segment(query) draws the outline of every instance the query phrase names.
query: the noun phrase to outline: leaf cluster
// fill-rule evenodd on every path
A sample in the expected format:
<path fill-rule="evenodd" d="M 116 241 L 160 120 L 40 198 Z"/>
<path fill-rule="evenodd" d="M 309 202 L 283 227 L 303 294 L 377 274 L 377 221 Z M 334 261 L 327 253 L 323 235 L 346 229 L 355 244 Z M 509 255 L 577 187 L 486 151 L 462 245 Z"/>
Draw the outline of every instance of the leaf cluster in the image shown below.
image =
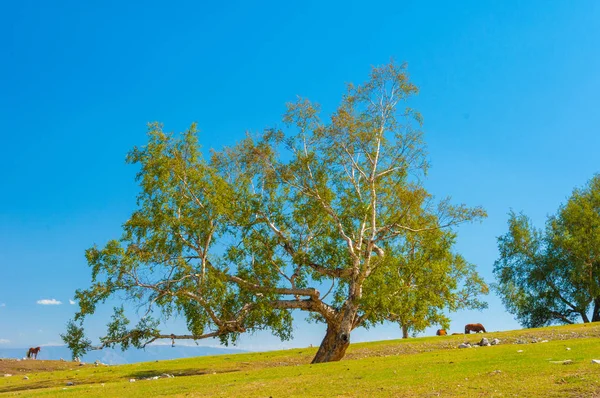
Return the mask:
<path fill-rule="evenodd" d="M 535 228 L 527 216 L 510 212 L 508 224 L 510 230 L 498 239 L 500 255 L 494 266 L 494 272 L 498 282 L 495 286 L 508 309 L 524 326 L 537 327 L 555 323 L 572 323 L 580 319 L 585 322 L 600 320 L 600 176 L 595 175 L 583 189 L 575 189 L 565 205 L 561 206 L 555 215 L 548 216 L 544 231 Z"/>

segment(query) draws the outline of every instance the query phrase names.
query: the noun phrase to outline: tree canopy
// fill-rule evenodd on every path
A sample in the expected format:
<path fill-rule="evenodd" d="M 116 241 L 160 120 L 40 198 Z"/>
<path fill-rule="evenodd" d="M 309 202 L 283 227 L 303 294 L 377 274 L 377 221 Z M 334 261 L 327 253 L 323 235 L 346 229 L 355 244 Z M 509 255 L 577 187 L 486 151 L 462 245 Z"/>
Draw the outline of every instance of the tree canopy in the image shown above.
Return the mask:
<path fill-rule="evenodd" d="M 388 252 L 385 262 L 390 262 L 384 271 L 375 275 L 369 280 L 367 289 L 372 289 L 375 296 L 380 300 L 390 301 L 384 308 L 389 308 L 390 313 L 385 315 L 386 319 L 395 319 L 399 325 L 405 338 L 423 331 L 431 325 L 439 325 L 446 330 L 450 325 L 449 313 L 463 308 L 476 309 L 487 309 L 487 304 L 479 299 L 479 295 L 488 293 L 488 287 L 475 270 L 475 265 L 468 263 L 461 255 L 451 252 L 456 236 L 452 231 L 433 229 L 416 234 L 409 234 L 397 245 Z M 399 278 L 398 283 L 388 284 L 388 279 Z"/>
<path fill-rule="evenodd" d="M 538 327 L 555 323 L 573 323 L 579 320 L 586 322 L 600 321 L 600 175 L 595 175 L 583 189 L 575 189 L 565 205 L 560 206 L 556 214 L 548 217 L 544 231 L 536 229 L 526 215 L 511 212 L 508 222 L 509 229 L 506 234 L 498 238 L 500 257 L 495 263 L 494 272 L 498 282 L 496 287 L 509 311 L 516 316 L 520 323 L 527 327 Z"/>
<path fill-rule="evenodd" d="M 268 129 L 205 157 L 200 147 L 195 124 L 181 135 L 166 134 L 159 123 L 150 125 L 147 146 L 133 148 L 126 160 L 140 167 L 138 207 L 124 224 L 121 238 L 85 251 L 92 273 L 92 286 L 75 292 L 80 308 L 63 338 L 77 355 L 90 349 L 118 345 L 139 347 L 160 338 L 177 339 L 219 338 L 223 343 L 235 342 L 241 333 L 267 329 L 283 340 L 292 337 L 292 310 L 306 311 L 313 320 L 326 323 L 327 332 L 313 362 L 341 360 L 350 341 L 351 330 L 387 321 L 409 323 L 414 330 L 421 330 L 428 324 L 446 321 L 441 311 L 483 306 L 477 297 L 488 289 L 469 264 L 452 250 L 455 236 L 450 227 L 485 217 L 484 209 L 451 204 L 449 199 L 435 200 L 422 185 L 428 166 L 419 113 L 407 106 L 407 101 L 418 89 L 409 80 L 405 67 L 393 63 L 373 69 L 369 80 L 360 86 L 349 84 L 340 104 L 327 121 L 321 120 L 319 106 L 303 98 L 287 105 L 283 129 Z M 132 328 L 123 308 L 117 308 L 99 347 L 95 347 L 83 334 L 83 320 L 112 295 L 139 304 L 143 311 L 140 322 Z M 178 335 L 159 330 L 158 318 L 178 314 L 186 320 L 189 334 Z"/>

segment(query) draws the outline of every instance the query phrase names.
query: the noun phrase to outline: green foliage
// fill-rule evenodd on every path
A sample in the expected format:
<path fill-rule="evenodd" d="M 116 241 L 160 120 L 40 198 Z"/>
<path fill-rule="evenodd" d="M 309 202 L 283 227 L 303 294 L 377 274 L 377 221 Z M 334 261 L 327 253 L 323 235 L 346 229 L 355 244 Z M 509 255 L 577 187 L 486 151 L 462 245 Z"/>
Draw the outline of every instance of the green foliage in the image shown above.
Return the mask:
<path fill-rule="evenodd" d="M 100 338 L 103 347 L 113 347 L 118 344 L 123 351 L 132 346 L 138 348 L 144 348 L 145 342 L 160 334 L 157 328 L 159 322 L 148 316 L 142 317 L 134 329 L 129 329 L 126 327 L 130 324 L 130 320 L 125 317 L 124 308 L 122 307 L 115 308 L 111 320 L 107 326 L 107 332 L 106 336 Z"/>
<path fill-rule="evenodd" d="M 86 352 L 90 350 L 92 346 L 90 340 L 85 338 L 84 333 L 84 329 L 80 324 L 79 326 L 73 321 L 69 321 L 67 325 L 67 329 L 65 334 L 60 335 L 62 339 L 70 350 L 72 354 L 72 359 L 74 360 L 83 356 Z"/>
<path fill-rule="evenodd" d="M 219 338 L 223 344 L 235 342 L 240 333 L 267 329 L 282 339 L 291 338 L 293 310 L 307 311 L 315 320 L 326 322 L 337 335 L 346 336 L 355 328 L 386 320 L 410 319 L 416 329 L 431 323 L 444 322 L 440 310 L 482 306 L 475 296 L 487 290 L 470 265 L 451 250 L 454 239 L 449 227 L 485 217 L 483 209 L 451 205 L 447 198 L 438 202 L 421 186 L 428 168 L 420 115 L 404 104 L 418 89 L 409 81 L 405 67 L 391 64 L 373 69 L 369 82 L 358 86 L 351 85 L 328 122 L 321 121 L 319 107 L 304 98 L 290 104 L 284 118 L 286 130 L 269 129 L 256 136 L 249 135 L 235 146 L 212 152 L 209 160 L 203 157 L 195 124 L 181 135 L 166 134 L 160 124 L 150 124 L 147 146 L 132 149 L 126 160 L 141 167 L 136 177 L 140 187 L 136 209 L 124 225 L 121 239 L 109 241 L 103 248 L 93 247 L 85 253 L 92 272 L 92 286 L 76 293 L 81 308 L 75 319 L 81 320 L 94 313 L 97 304 L 117 295 L 146 308 L 143 320 L 154 313 L 183 316 L 191 334 L 176 336 L 160 333 L 155 322 L 145 322 L 129 330 L 123 309 L 116 312 L 101 345 L 137 346 L 159 338 Z M 426 283 L 442 288 L 441 299 L 424 291 Z M 406 290 L 406 281 L 412 278 L 420 283 L 418 288 Z M 386 294 L 392 294 L 394 300 L 381 300 Z M 332 294 L 318 291 L 325 286 Z"/>
<path fill-rule="evenodd" d="M 413 335 L 433 325 L 438 325 L 448 329 L 450 321 L 447 314 L 464 308 L 475 309 L 487 309 L 487 304 L 478 298 L 488 293 L 488 287 L 475 270 L 475 266 L 469 263 L 461 256 L 452 252 L 455 236 L 453 232 L 437 229 L 433 229 L 419 234 L 412 234 L 390 250 L 390 254 L 365 285 L 365 289 L 372 293 L 365 297 L 364 308 L 371 315 L 369 319 L 370 323 L 379 323 L 388 320 L 393 320 Z"/>
<path fill-rule="evenodd" d="M 600 321 L 600 176 L 596 175 L 583 189 L 575 189 L 567 203 L 559 208 L 556 215 L 548 217 L 544 231 L 536 229 L 525 215 L 511 212 L 508 223 L 510 229 L 505 235 L 498 238 L 500 257 L 495 263 L 494 272 L 498 281 L 496 287 L 509 311 L 525 326 L 534 327 L 556 323 L 572 323 L 580 319 L 584 322 Z"/>

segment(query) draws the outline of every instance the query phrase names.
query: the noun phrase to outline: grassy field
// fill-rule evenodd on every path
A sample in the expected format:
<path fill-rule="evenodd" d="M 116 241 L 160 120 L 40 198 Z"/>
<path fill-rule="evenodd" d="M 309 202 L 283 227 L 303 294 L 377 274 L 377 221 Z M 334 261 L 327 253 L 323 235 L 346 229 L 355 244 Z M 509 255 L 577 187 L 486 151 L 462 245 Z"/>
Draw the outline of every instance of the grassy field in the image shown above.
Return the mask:
<path fill-rule="evenodd" d="M 247 397 L 354 397 L 375 396 L 430 397 L 442 396 L 479 397 L 513 396 L 566 397 L 600 396 L 600 364 L 593 364 L 591 359 L 600 359 L 600 323 L 471 335 L 434 337 L 352 344 L 344 360 L 335 363 L 309 365 L 316 348 L 194 358 L 113 366 L 79 366 L 75 363 L 54 361 L 0 361 L 0 392 L 0 396 L 138 397 L 164 396 L 193 397 L 215 396 L 220 397 L 240 396 Z M 456 349 L 461 342 L 478 342 L 483 336 L 502 340 L 498 346 Z M 11 373 L 11 377 L 1 377 L 5 373 Z M 564 365 L 563 360 L 572 360 Z"/>

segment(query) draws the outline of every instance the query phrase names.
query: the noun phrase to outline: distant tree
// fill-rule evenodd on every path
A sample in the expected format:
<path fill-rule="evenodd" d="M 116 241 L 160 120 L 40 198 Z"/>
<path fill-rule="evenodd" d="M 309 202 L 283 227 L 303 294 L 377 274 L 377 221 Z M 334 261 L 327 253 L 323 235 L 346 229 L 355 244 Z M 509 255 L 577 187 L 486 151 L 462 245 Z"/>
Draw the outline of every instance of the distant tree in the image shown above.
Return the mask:
<path fill-rule="evenodd" d="M 586 323 L 600 321 L 600 175 L 595 175 L 583 189 L 575 189 L 566 204 L 559 208 L 557 214 L 547 218 L 545 231 L 537 230 L 525 215 L 511 212 L 508 223 L 510 229 L 505 235 L 498 238 L 500 257 L 495 263 L 494 272 L 498 282 L 495 287 L 500 294 L 509 312 L 515 315 L 520 323 L 527 327 L 537 327 L 557 323 L 573 323 L 580 319 Z"/>
<path fill-rule="evenodd" d="M 402 293 L 393 300 L 382 300 L 382 294 L 407 288 L 410 271 L 402 268 L 412 266 L 405 245 L 412 239 L 486 216 L 482 209 L 451 205 L 447 199 L 437 203 L 421 184 L 427 168 L 419 114 L 408 107 L 399 107 L 418 90 L 409 80 L 404 67 L 393 63 L 373 69 L 370 80 L 361 86 L 349 85 L 340 105 L 326 124 L 319 117 L 319 106 L 302 99 L 289 105 L 284 120 L 289 132 L 272 129 L 219 152 L 213 152 L 210 160 L 203 159 L 194 125 L 180 137 L 164 133 L 159 124 L 150 125 L 148 145 L 132 150 L 127 160 L 142 167 L 137 177 L 140 184 L 138 208 L 124 225 L 122 238 L 110 241 L 102 248 L 92 247 L 85 252 L 92 271 L 92 286 L 76 293 L 81 308 L 68 327 L 79 334 L 84 318 L 94 313 L 97 304 L 116 295 L 141 305 L 144 310 L 140 323 L 132 328 L 122 308 L 118 308 L 99 347 L 92 347 L 66 335 L 65 342 L 79 350 L 118 345 L 142 346 L 157 339 L 199 339 L 217 336 L 224 344 L 235 342 L 240 333 L 267 329 L 282 339 L 291 338 L 293 309 L 309 312 L 313 320 L 326 323 L 327 331 L 313 363 L 341 360 L 349 344 L 352 329 L 396 318 L 392 310 L 406 316 L 406 310 L 399 307 Z M 431 283 L 409 287 L 432 306 L 442 306 L 425 291 L 452 290 L 460 277 L 473 272 L 461 259 L 448 257 L 452 239 L 442 233 L 423 240 L 424 250 L 436 250 L 428 247 L 445 243 L 443 260 L 418 263 L 415 277 Z M 156 313 L 166 318 L 176 314 L 185 318 L 190 334 L 179 335 L 160 332 Z M 319 289 L 329 289 L 324 296 Z"/>
<path fill-rule="evenodd" d="M 465 261 L 463 257 L 453 252 L 452 249 L 456 235 L 451 231 L 432 228 L 417 234 L 409 234 L 390 250 L 382 264 L 381 271 L 369 279 L 366 285 L 366 290 L 372 290 L 374 299 L 386 302 L 376 304 L 383 308 L 389 308 L 390 314 L 381 314 L 381 320 L 395 320 L 401 328 L 403 339 L 421 332 L 433 325 L 440 325 L 444 328 L 449 328 L 450 320 L 447 313 L 466 308 L 473 309 L 487 309 L 487 304 L 479 299 L 480 295 L 488 293 L 488 287 L 475 270 L 475 266 Z M 390 284 L 386 281 L 396 279 L 396 283 Z"/>
<path fill-rule="evenodd" d="M 61 334 L 61 337 L 66 344 L 69 348 L 71 352 L 73 361 L 77 358 L 81 358 L 86 352 L 93 348 L 92 343 L 89 339 L 85 338 L 84 331 L 83 327 L 79 326 L 73 321 L 69 321 L 67 325 L 67 329 L 65 334 Z"/>

